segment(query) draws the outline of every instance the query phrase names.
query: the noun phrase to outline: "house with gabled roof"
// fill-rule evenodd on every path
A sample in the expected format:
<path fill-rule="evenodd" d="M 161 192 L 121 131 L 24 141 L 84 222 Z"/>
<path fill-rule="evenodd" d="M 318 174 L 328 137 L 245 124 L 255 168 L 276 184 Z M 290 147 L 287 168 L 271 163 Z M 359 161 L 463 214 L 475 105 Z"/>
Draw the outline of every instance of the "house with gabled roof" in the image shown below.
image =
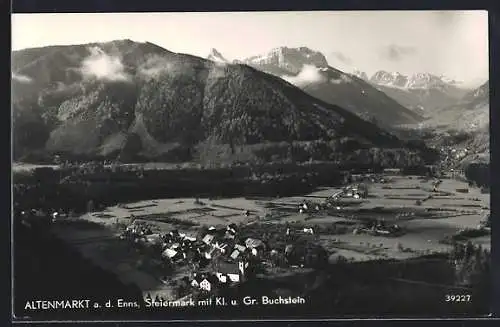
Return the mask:
<path fill-rule="evenodd" d="M 311 228 L 304 228 L 293 231 L 289 229 L 291 228 L 287 228 L 286 233 L 286 235 L 291 235 L 292 233 L 301 234 L 314 234 L 314 230 Z"/>
<path fill-rule="evenodd" d="M 178 253 L 179 252 L 171 248 L 168 248 L 163 251 L 162 256 L 166 257 L 170 259 L 174 258 Z"/>
<path fill-rule="evenodd" d="M 197 288 L 199 287 L 199 283 L 197 279 L 193 279 L 191 282 L 191 286 Z"/>
<path fill-rule="evenodd" d="M 236 235 L 237 231 L 237 226 L 233 223 L 227 226 L 226 227 L 226 234 L 233 235 L 233 236 Z"/>
<path fill-rule="evenodd" d="M 213 234 L 207 234 L 203 237 L 202 242 L 204 243 L 208 245 L 209 245 L 214 241 L 215 237 Z"/>
<path fill-rule="evenodd" d="M 214 259 L 222 255 L 224 253 L 217 247 L 214 246 L 206 250 L 204 254 L 205 258 L 210 259 Z"/>
<path fill-rule="evenodd" d="M 203 279 L 199 284 L 200 289 L 202 289 L 209 292 L 212 288 L 212 286 L 210 282 L 210 281 L 207 280 L 209 279 Z"/>
<path fill-rule="evenodd" d="M 191 281 L 190 285 L 193 287 L 198 288 L 200 287 L 200 283 L 204 278 L 204 276 L 200 274 L 197 274 L 195 273 L 192 280 Z"/>
<path fill-rule="evenodd" d="M 149 234 L 151 235 L 147 235 L 146 238 L 147 242 L 152 243 L 160 243 L 162 241 L 161 238 L 160 234 Z"/>
<path fill-rule="evenodd" d="M 224 238 L 227 239 L 235 239 L 236 235 L 235 235 L 236 233 L 230 230 L 227 230 L 225 233 Z"/>
<path fill-rule="evenodd" d="M 240 244 L 236 244 L 234 247 L 234 249 L 238 250 L 241 254 L 242 253 L 248 248 L 245 246 Z"/>
<path fill-rule="evenodd" d="M 228 282 L 228 276 L 225 274 L 218 272 L 217 271 L 216 275 L 220 282 L 224 284 Z"/>
<path fill-rule="evenodd" d="M 310 234 L 314 234 L 314 232 L 312 228 L 304 228 L 301 230 L 303 233 Z"/>
<path fill-rule="evenodd" d="M 180 234 L 178 230 L 171 230 L 169 233 L 170 236 L 176 239 L 178 239 L 180 236 Z"/>
<path fill-rule="evenodd" d="M 241 255 L 241 252 L 239 250 L 235 249 L 231 252 L 231 253 L 229 257 L 233 260 L 237 260 Z"/>
<path fill-rule="evenodd" d="M 214 264 L 215 268 L 216 275 L 220 276 L 224 275 L 227 276 L 227 282 L 237 283 L 245 281 L 245 272 L 248 267 L 248 263 L 243 261 L 233 262 L 221 261 Z"/>
<path fill-rule="evenodd" d="M 261 252 L 265 250 L 265 244 L 260 240 L 252 238 L 248 238 L 245 242 L 246 248 L 250 250 L 253 255 L 256 255 Z"/>
<path fill-rule="evenodd" d="M 219 242 L 217 240 L 213 246 L 220 251 L 223 255 L 228 249 L 229 248 L 227 243 Z"/>
<path fill-rule="evenodd" d="M 197 238 L 194 236 L 190 235 L 186 235 L 183 237 L 183 241 L 194 242 L 192 243 L 196 242 Z"/>
<path fill-rule="evenodd" d="M 216 287 L 217 287 L 219 281 L 217 277 L 213 275 L 209 274 L 208 273 L 199 283 L 200 290 L 201 289 L 207 292 L 213 291 L 212 290 Z"/>

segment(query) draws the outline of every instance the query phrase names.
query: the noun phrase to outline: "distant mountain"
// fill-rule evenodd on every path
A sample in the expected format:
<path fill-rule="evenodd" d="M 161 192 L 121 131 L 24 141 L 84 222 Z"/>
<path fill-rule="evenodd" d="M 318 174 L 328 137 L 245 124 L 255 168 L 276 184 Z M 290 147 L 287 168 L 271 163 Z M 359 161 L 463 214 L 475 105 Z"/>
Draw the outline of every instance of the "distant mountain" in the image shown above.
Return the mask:
<path fill-rule="evenodd" d="M 456 104 L 439 109 L 432 113 L 429 119 L 423 124 L 426 126 L 464 131 L 475 131 L 488 129 L 489 125 L 489 80 L 478 88 L 468 93 Z"/>
<path fill-rule="evenodd" d="M 212 48 L 208 56 L 207 55 L 207 59 L 215 62 L 224 63 L 229 63 L 229 61 L 217 50 L 213 48 Z"/>
<path fill-rule="evenodd" d="M 473 150 L 474 154 L 466 157 L 463 163 L 472 162 L 490 162 L 490 123 L 489 86 L 489 81 L 467 94 L 462 101 L 462 106 L 447 108 L 437 116 L 452 114 L 456 117 L 453 125 L 451 125 L 452 129 L 468 132 L 469 136 L 465 141 L 463 145 L 468 149 Z M 464 112 L 461 116 L 456 116 L 455 111 Z M 438 120 L 438 118 L 433 119 Z"/>
<path fill-rule="evenodd" d="M 275 75 L 296 75 L 300 73 L 305 65 L 313 66 L 319 68 L 328 69 L 328 63 L 326 57 L 321 53 L 305 47 L 294 48 L 282 47 L 272 49 L 268 54 L 249 57 L 242 62 L 251 66 L 255 66 L 260 69 Z"/>
<path fill-rule="evenodd" d="M 278 142 L 351 139 L 357 144 L 353 147 L 403 147 L 402 143 L 395 137 L 337 105 L 329 104 L 309 95 L 284 80 L 240 64 L 220 65 L 213 61 L 185 54 L 173 53 L 151 43 L 138 43 L 127 39 L 113 42 L 38 48 L 12 52 L 12 84 L 14 155 L 18 157 L 34 152 L 71 154 L 112 157 L 137 155 L 152 159 L 165 160 L 172 151 L 184 153 L 187 161 L 193 153 L 210 145 L 228 144 L 232 146 L 245 146 Z M 390 114 L 396 118 L 389 121 L 412 121 L 414 117 L 384 95 L 367 84 L 329 67 L 324 61 L 319 74 L 330 79 L 325 83 L 326 91 L 338 92 L 339 103 L 363 105 L 364 110 Z M 304 49 L 298 49 L 286 54 L 251 60 L 277 70 L 303 72 Z M 321 55 L 310 52 L 310 64 L 323 60 Z M 356 100 L 350 101 L 344 90 L 351 92 Z M 296 61 L 290 60 L 294 53 L 298 56 Z M 342 83 L 350 86 L 337 88 Z M 223 57 L 214 51 L 214 57 Z"/>
<path fill-rule="evenodd" d="M 468 103 L 473 106 L 475 106 L 480 105 L 480 104 L 489 102 L 489 80 L 483 84 L 479 87 L 467 93 L 462 100 L 464 102 Z"/>
<path fill-rule="evenodd" d="M 280 47 L 271 50 L 269 53 L 248 58 L 241 62 L 260 70 L 277 76 L 299 87 L 309 94 L 328 103 L 340 106 L 365 119 L 376 121 L 387 129 L 395 125 L 416 123 L 422 120 L 421 116 L 403 106 L 362 79 L 329 66 L 327 59 L 323 54 L 305 47 L 294 48 Z"/>
<path fill-rule="evenodd" d="M 366 72 L 361 71 L 357 70 L 353 70 L 352 75 L 353 75 L 365 81 L 369 81 L 369 78 Z"/>
<path fill-rule="evenodd" d="M 396 72 L 392 73 L 391 73 L 384 71 L 377 71 L 369 80 L 370 82 L 374 84 L 379 85 L 399 87 L 403 88 L 406 87 L 408 81 L 408 77 Z"/>
<path fill-rule="evenodd" d="M 461 83 L 448 79 L 443 76 L 438 76 L 427 73 L 418 73 L 408 76 L 395 72 L 390 73 L 385 71 L 378 71 L 370 78 L 370 82 L 379 85 L 389 86 L 410 89 L 414 89 L 425 88 L 423 89 L 437 88 L 446 89 L 456 87 Z"/>
<path fill-rule="evenodd" d="M 461 83 L 442 76 L 438 76 L 427 73 L 417 73 L 410 76 L 405 75 L 395 72 L 378 71 L 369 79 L 370 83 L 406 107 L 412 109 L 418 113 L 425 114 L 426 116 L 431 115 L 434 110 L 455 104 L 459 100 L 470 90 L 461 87 Z"/>

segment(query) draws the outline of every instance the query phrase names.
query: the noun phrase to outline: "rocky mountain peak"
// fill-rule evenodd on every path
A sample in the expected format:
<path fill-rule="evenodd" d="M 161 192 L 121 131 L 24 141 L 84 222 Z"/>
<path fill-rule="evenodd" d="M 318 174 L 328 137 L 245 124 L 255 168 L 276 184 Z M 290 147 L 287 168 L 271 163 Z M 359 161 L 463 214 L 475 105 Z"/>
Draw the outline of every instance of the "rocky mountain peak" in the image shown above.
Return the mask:
<path fill-rule="evenodd" d="M 460 83 L 445 76 L 439 76 L 429 73 L 417 73 L 410 75 L 405 75 L 398 72 L 389 72 L 382 70 L 377 72 L 370 78 L 370 82 L 377 85 L 410 89 L 429 89 L 442 88 L 457 87 Z"/>
<path fill-rule="evenodd" d="M 207 55 L 207 59 L 218 62 L 228 62 L 228 61 L 217 49 L 213 48 L 210 51 L 208 57 Z"/>
<path fill-rule="evenodd" d="M 328 68 L 328 63 L 326 57 L 320 52 L 312 50 L 306 47 L 288 48 L 290 47 L 279 47 L 273 49 L 266 54 L 251 57 L 243 61 L 246 64 L 253 66 L 262 66 L 273 65 L 279 67 L 279 68 L 292 74 L 298 74 L 304 66 L 315 66 L 319 68 Z"/>

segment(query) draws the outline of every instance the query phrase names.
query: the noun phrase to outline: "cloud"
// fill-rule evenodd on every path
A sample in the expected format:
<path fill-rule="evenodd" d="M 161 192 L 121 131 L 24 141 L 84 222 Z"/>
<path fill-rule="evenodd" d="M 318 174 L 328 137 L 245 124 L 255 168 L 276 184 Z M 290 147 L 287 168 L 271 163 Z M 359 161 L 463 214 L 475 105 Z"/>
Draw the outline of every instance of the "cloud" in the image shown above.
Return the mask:
<path fill-rule="evenodd" d="M 140 65 L 138 69 L 138 73 L 144 77 L 151 77 L 149 78 L 157 77 L 162 73 L 171 71 L 174 69 L 173 65 L 164 58 L 160 56 L 155 55 L 148 58 L 144 63 Z"/>
<path fill-rule="evenodd" d="M 138 67 L 137 74 L 144 78 L 157 78 L 165 74 L 172 76 L 187 76 L 196 77 L 196 71 L 193 65 L 188 61 L 185 62 L 175 57 L 162 56 L 158 55 L 153 55 L 148 57 L 146 61 Z"/>
<path fill-rule="evenodd" d="M 16 81 L 24 84 L 28 84 L 33 82 L 33 79 L 31 77 L 24 75 L 13 73 L 12 75 L 12 79 Z"/>
<path fill-rule="evenodd" d="M 214 64 L 214 66 L 223 68 L 228 66 L 230 64 L 227 62 L 219 61 L 215 61 Z"/>
<path fill-rule="evenodd" d="M 330 83 L 334 84 L 351 83 L 353 82 L 353 79 L 346 74 L 342 74 L 338 79 L 330 79 Z"/>
<path fill-rule="evenodd" d="M 111 56 L 107 54 L 99 47 L 92 47 L 88 49 L 90 51 L 90 55 L 83 61 L 81 69 L 82 74 L 86 77 L 96 78 L 101 80 L 116 81 L 128 81 L 131 77 L 125 72 L 125 68 L 120 58 L 116 56 Z"/>
<path fill-rule="evenodd" d="M 335 58 L 341 62 L 349 65 L 352 64 L 352 59 L 341 52 L 333 52 L 332 55 L 333 58 Z"/>
<path fill-rule="evenodd" d="M 301 71 L 297 75 L 293 76 L 285 75 L 281 78 L 292 84 L 299 87 L 315 83 L 324 82 L 328 79 L 320 72 L 320 68 L 312 65 L 304 65 Z"/>
<path fill-rule="evenodd" d="M 394 44 L 393 44 L 386 46 L 381 50 L 380 54 L 381 58 L 382 58 L 389 61 L 400 61 L 406 57 L 414 55 L 418 52 L 417 48 L 409 46 L 402 46 Z"/>

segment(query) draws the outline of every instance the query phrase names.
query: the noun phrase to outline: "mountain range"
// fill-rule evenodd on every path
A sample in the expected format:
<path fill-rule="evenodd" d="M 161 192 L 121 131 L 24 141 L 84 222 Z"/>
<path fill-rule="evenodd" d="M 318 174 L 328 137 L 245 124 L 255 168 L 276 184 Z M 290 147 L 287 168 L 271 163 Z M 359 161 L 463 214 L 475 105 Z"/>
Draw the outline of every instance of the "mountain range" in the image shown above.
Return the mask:
<path fill-rule="evenodd" d="M 396 72 L 389 72 L 381 70 L 377 72 L 369 78 L 366 73 L 358 71 L 353 72 L 354 75 L 365 80 L 404 106 L 416 112 L 425 116 L 431 116 L 434 110 L 452 105 L 458 102 L 470 89 L 463 87 L 461 83 L 444 77 L 428 73 L 417 73 L 410 75 L 406 75 Z"/>
<path fill-rule="evenodd" d="M 357 144 L 354 149 L 362 147 L 404 147 L 403 143 L 379 127 L 358 117 L 352 112 L 373 114 L 387 118 L 391 123 L 416 121 L 420 118 L 365 82 L 336 70 L 325 63 L 321 54 L 304 49 L 291 50 L 281 49 L 268 58 L 250 58 L 244 63 L 227 63 L 219 52 L 212 51 L 210 60 L 186 54 L 174 53 L 149 42 L 140 43 L 129 40 L 119 40 L 111 42 L 64 46 L 53 46 L 16 51 L 12 52 L 12 88 L 14 156 L 19 157 L 31 152 L 58 153 L 111 157 L 137 155 L 151 159 L 164 159 L 173 152 L 181 152 L 188 158 L 201 147 L 205 149 L 215 145 L 228 144 L 232 147 L 280 142 L 349 139 Z M 294 79 L 309 78 L 306 63 L 314 63 L 312 70 L 325 79 L 318 83 L 299 84 Z M 289 77 L 282 79 L 249 66 L 257 66 L 278 75 L 285 72 Z M 322 95 L 316 98 L 312 94 Z"/>
<path fill-rule="evenodd" d="M 279 77 L 302 89 L 309 94 L 328 103 L 340 106 L 364 119 L 376 122 L 387 129 L 402 124 L 412 124 L 420 122 L 423 118 L 420 114 L 408 109 L 381 91 L 377 89 L 368 82 L 362 79 L 329 66 L 327 59 L 322 53 L 305 47 L 292 48 L 286 47 L 278 47 L 265 54 L 250 57 L 236 63 L 243 63 L 262 71 Z"/>

